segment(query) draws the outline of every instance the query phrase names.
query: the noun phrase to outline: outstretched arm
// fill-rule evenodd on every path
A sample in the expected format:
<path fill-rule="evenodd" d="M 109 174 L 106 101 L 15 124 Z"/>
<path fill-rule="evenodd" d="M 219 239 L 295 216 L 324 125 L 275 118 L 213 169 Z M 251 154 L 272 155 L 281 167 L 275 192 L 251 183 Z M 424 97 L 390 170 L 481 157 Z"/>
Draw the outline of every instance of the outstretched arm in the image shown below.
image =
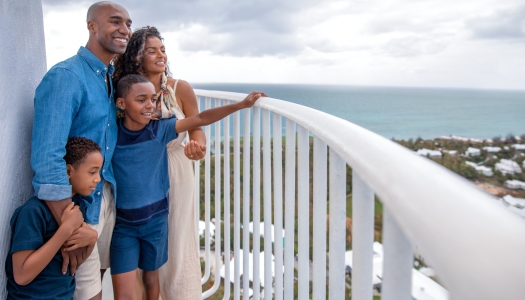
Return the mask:
<path fill-rule="evenodd" d="M 259 92 L 251 92 L 243 101 L 232 104 L 227 105 L 206 110 L 198 114 L 181 120 L 177 120 L 175 128 L 176 132 L 178 133 L 194 129 L 195 128 L 208 125 L 220 120 L 229 115 L 241 109 L 246 108 L 252 107 L 257 99 L 261 97 L 267 97 L 265 93 Z"/>

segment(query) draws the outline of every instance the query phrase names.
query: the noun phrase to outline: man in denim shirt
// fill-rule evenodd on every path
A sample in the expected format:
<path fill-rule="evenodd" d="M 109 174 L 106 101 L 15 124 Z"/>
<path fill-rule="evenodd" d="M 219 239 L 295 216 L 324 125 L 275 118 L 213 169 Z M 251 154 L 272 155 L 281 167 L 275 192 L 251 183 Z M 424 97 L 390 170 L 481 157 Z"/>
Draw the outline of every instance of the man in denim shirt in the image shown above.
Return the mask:
<path fill-rule="evenodd" d="M 111 76 L 113 72 L 111 61 L 115 55 L 124 53 L 131 34 L 131 20 L 126 9 L 119 5 L 111 2 L 97 2 L 90 7 L 87 14 L 87 25 L 89 32 L 89 39 L 85 47 L 81 47 L 76 55 L 52 67 L 43 78 L 36 91 L 34 102 L 35 111 L 32 141 L 31 165 L 35 175 L 33 181 L 36 196 L 46 202 L 54 217 L 59 224 L 63 209 L 71 202 L 71 188 L 66 172 L 66 165 L 63 158 L 68 137 L 81 136 L 94 140 L 101 148 L 104 161 L 101 173 L 102 180 L 90 196 L 77 199 L 85 214 L 85 221 L 100 234 L 97 245 L 89 257 L 85 257 L 85 248 L 63 254 L 64 260 L 63 269 L 69 264 L 72 275 L 76 271 L 76 282 L 75 299 L 101 299 L 101 271 L 109 267 L 109 246 L 115 219 L 114 208 L 115 184 L 111 162 L 117 138 L 116 113 Z"/>

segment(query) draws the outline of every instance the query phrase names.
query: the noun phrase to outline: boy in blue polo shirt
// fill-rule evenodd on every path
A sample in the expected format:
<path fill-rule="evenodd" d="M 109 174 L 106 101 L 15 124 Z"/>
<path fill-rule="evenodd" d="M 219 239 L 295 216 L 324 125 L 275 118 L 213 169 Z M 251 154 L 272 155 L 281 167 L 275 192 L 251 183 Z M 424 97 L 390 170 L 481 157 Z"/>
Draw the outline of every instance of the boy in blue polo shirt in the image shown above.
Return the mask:
<path fill-rule="evenodd" d="M 118 120 L 118 138 L 112 162 L 117 185 L 116 220 L 111 243 L 110 258 L 113 286 L 116 299 L 130 299 L 134 297 L 137 267 L 143 270 L 143 277 L 146 299 L 158 299 L 159 295 L 158 269 L 167 261 L 168 203 L 169 178 L 168 173 L 168 162 L 166 145 L 172 140 L 177 138 L 178 133 L 213 123 L 236 111 L 253 106 L 257 99 L 267 95 L 259 92 L 253 92 L 240 102 L 204 111 L 197 115 L 178 120 L 175 118 L 150 121 L 157 98 L 153 84 L 146 78 L 139 75 L 128 75 L 121 79 L 117 86 L 116 95 L 116 104 L 124 113 L 124 117 Z"/>
<path fill-rule="evenodd" d="M 15 210 L 10 222 L 12 234 L 10 251 L 6 259 L 7 290 L 8 294 L 7 299 L 57 299 L 72 300 L 75 287 L 75 277 L 69 275 L 69 267 L 64 274 L 62 268 L 62 256 L 60 252 L 61 246 L 66 245 L 65 251 L 70 251 L 80 247 L 88 246 L 88 257 L 92 251 L 98 236 L 97 232 L 84 223 L 82 213 L 79 208 L 72 202 L 63 210 L 60 226 L 55 220 L 45 202 L 33 197 Z M 66 163 L 66 170 L 72 189 L 72 196 L 78 195 L 89 196 L 100 181 L 99 171 L 103 162 L 99 146 L 94 142 L 86 138 L 74 137 L 68 139 L 64 159 Z"/>

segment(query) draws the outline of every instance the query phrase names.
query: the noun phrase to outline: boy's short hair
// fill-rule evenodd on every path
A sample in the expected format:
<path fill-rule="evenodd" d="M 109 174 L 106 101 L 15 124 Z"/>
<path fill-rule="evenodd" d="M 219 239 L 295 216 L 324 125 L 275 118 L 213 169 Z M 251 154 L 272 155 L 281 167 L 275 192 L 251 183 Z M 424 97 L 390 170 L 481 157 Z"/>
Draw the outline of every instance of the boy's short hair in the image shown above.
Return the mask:
<path fill-rule="evenodd" d="M 139 83 L 150 82 L 148 79 L 140 75 L 135 74 L 131 74 L 125 76 L 118 82 L 116 90 L 115 99 L 120 98 L 124 98 L 128 95 L 131 88 L 133 84 Z"/>
<path fill-rule="evenodd" d="M 83 137 L 69 137 L 65 149 L 66 147 L 66 154 L 64 157 L 65 163 L 74 166 L 72 167 L 76 167 L 84 161 L 88 154 L 95 152 L 100 152 L 101 149 L 99 145 L 90 139 Z"/>

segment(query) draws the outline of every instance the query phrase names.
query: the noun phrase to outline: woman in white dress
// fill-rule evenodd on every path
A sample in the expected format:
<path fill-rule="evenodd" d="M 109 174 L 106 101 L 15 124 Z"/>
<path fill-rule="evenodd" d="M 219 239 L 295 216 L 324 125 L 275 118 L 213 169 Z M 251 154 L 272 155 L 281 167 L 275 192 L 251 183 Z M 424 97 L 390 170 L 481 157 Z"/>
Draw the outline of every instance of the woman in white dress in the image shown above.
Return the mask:
<path fill-rule="evenodd" d="M 169 224 L 169 249 L 168 262 L 160 268 L 159 277 L 161 296 L 164 300 L 178 299 L 201 299 L 202 292 L 200 262 L 198 255 L 198 240 L 196 234 L 196 214 L 194 202 L 194 194 L 195 186 L 192 160 L 199 160 L 205 156 L 206 148 L 206 138 L 204 132 L 200 128 L 188 132 L 180 133 L 177 139 L 168 144 L 168 150 L 170 185 L 169 197 L 170 201 Z M 125 53 L 116 58 L 115 65 L 114 81 L 116 82 L 126 75 L 131 74 L 139 74 L 148 78 L 154 85 L 158 94 L 156 118 L 170 118 L 173 114 L 179 119 L 198 114 L 198 109 L 196 97 L 190 84 L 185 81 L 174 79 L 170 77 L 165 50 L 160 34 L 155 27 L 145 27 L 134 32 Z M 185 134 L 189 134 L 189 142 L 184 144 Z"/>

